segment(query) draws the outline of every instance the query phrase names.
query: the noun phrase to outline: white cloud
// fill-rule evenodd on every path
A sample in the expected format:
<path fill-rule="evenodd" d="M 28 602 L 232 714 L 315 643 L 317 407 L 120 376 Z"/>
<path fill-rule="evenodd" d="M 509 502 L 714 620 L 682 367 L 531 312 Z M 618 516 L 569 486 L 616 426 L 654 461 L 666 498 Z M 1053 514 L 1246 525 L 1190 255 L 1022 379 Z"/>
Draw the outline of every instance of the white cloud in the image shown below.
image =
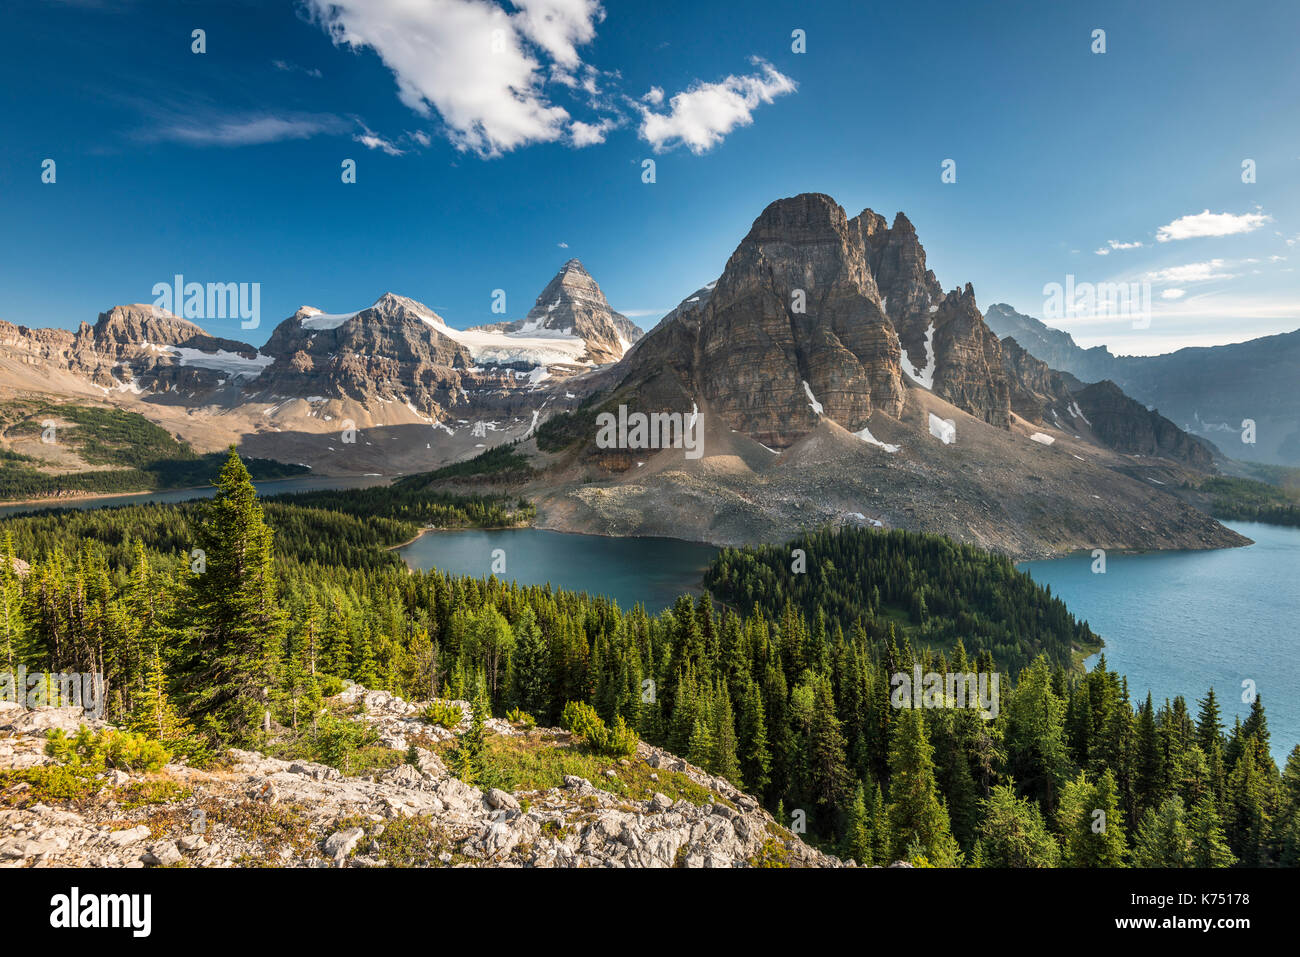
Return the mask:
<path fill-rule="evenodd" d="M 420 146 L 427 147 L 431 144 L 431 137 L 426 133 L 422 131 L 416 131 L 410 134 Z"/>
<path fill-rule="evenodd" d="M 752 62 L 760 68 L 758 73 L 745 76 L 731 75 L 719 82 L 696 84 L 669 99 L 669 113 L 658 113 L 641 105 L 642 121 L 639 131 L 641 138 L 649 142 L 656 154 L 683 144 L 694 153 L 701 154 L 715 146 L 734 128 L 751 124 L 753 111 L 762 103 L 771 103 L 778 96 L 794 92 L 798 85 L 764 61 L 755 58 Z"/>
<path fill-rule="evenodd" d="M 1251 232 L 1265 223 L 1272 221 L 1271 217 L 1261 213 L 1247 213 L 1239 215 L 1228 213 L 1210 213 L 1207 207 L 1201 214 L 1190 214 L 1179 218 L 1157 230 L 1157 242 L 1164 242 L 1192 238 L 1217 237 Z"/>
<path fill-rule="evenodd" d="M 1180 299 L 1186 294 L 1185 290 L 1177 288 L 1170 288 L 1162 291 L 1160 296 L 1164 299 L 1169 300 L 1175 300 Z"/>
<path fill-rule="evenodd" d="M 601 90 L 606 81 L 616 85 L 622 74 L 583 63 L 578 49 L 592 42 L 605 13 L 600 0 L 388 0 L 304 0 L 308 10 L 337 46 L 374 52 L 394 76 L 400 101 L 419 114 L 440 116 L 449 139 L 458 148 L 488 158 L 535 143 L 564 141 L 579 148 L 604 142 L 608 133 L 625 123 L 626 95 Z M 640 134 L 658 152 L 683 144 L 697 154 L 709 150 L 734 128 L 752 123 L 752 111 L 759 105 L 796 89 L 796 83 L 756 57 L 757 72 L 746 76 L 733 75 L 714 83 L 696 83 L 672 98 L 667 114 L 654 111 L 664 103 L 664 90 L 654 86 L 635 107 L 641 114 Z M 551 95 L 581 100 L 593 116 L 577 118 Z M 386 148 L 366 130 L 366 146 Z"/>
<path fill-rule="evenodd" d="M 567 242 L 560 242 L 556 244 L 560 248 L 566 249 L 570 247 Z"/>
<path fill-rule="evenodd" d="M 570 125 L 570 141 L 573 146 L 579 148 L 602 143 L 606 140 L 607 133 L 618 125 L 616 121 L 609 119 L 603 119 L 597 123 L 593 124 L 574 120 Z"/>
<path fill-rule="evenodd" d="M 1207 261 L 1168 268 L 1147 273 L 1147 278 L 1156 283 L 1184 283 L 1223 280 L 1234 278 L 1234 274 L 1221 271 L 1225 264 L 1221 258 Z"/>
<path fill-rule="evenodd" d="M 1099 256 L 1104 256 L 1109 255 L 1111 250 L 1105 247 L 1102 247 L 1095 250 L 1095 254 Z"/>
<path fill-rule="evenodd" d="M 436 109 L 456 146 L 489 157 L 532 143 L 555 141 L 563 136 L 569 112 L 549 102 L 544 93 L 542 66 L 524 38 L 532 38 L 544 51 L 566 56 L 573 44 L 589 34 L 573 14 L 580 5 L 592 16 L 601 9 L 595 4 L 565 3 L 554 0 L 522 3 L 521 13 L 513 17 L 494 3 L 478 0 L 307 0 L 309 7 L 337 45 L 373 49 L 395 76 L 400 101 L 423 116 Z"/>
<path fill-rule="evenodd" d="M 559 66 L 572 69 L 581 63 L 575 46 L 589 43 L 595 36 L 595 25 L 604 19 L 604 12 L 597 0 L 513 0 L 513 5 L 520 11 L 515 19 L 521 32 L 545 51 Z"/>
<path fill-rule="evenodd" d="M 308 76 L 315 78 L 322 78 L 323 74 L 318 68 L 304 68 L 294 63 L 290 63 L 280 59 L 272 60 L 272 65 L 278 70 L 282 72 L 301 72 Z"/>

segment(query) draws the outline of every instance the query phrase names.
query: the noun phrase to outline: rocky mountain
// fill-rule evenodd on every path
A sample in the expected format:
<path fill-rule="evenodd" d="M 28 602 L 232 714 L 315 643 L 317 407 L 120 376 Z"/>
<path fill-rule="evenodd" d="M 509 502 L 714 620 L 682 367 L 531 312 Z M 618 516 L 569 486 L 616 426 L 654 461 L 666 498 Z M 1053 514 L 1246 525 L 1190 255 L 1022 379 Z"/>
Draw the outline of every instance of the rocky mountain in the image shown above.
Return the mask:
<path fill-rule="evenodd" d="M 206 419 L 249 431 L 290 429 L 295 433 L 316 433 L 346 419 L 365 425 L 426 423 L 447 429 L 482 418 L 481 431 L 496 430 L 497 421 L 529 416 L 539 405 L 534 393 L 541 382 L 572 376 L 620 358 L 642 331 L 610 307 L 602 291 L 576 258 L 564 265 L 524 320 L 461 330 L 454 328 L 428 306 L 390 291 L 363 310 L 331 314 L 306 304 L 278 325 L 262 348 L 212 336 L 193 323 L 147 305 L 117 306 L 75 333 L 57 329 L 36 330 L 0 322 L 0 366 L 8 369 L 3 385 L 23 391 L 99 395 L 113 402 L 204 408 Z"/>
<path fill-rule="evenodd" d="M 1103 346 L 1081 349 L 1068 334 L 1001 303 L 989 307 L 985 321 L 1001 337 L 1013 336 L 1022 347 L 1054 369 L 1071 374 L 1086 383 L 1109 379 L 1144 405 L 1160 411 L 1185 430 L 1215 442 L 1235 458 L 1300 466 L 1300 395 L 1279 385 L 1300 380 L 1300 330 L 1239 343 L 1212 347 L 1192 347 L 1157 356 L 1114 356 Z M 1243 424 L 1247 419 L 1256 424 L 1252 435 Z"/>
<path fill-rule="evenodd" d="M 729 426 L 770 447 L 783 449 L 812 430 L 823 415 L 856 432 L 878 411 L 896 417 L 901 413 L 909 381 L 1000 428 L 1009 426 L 1009 394 L 998 341 L 983 325 L 970 287 L 942 295 L 910 223 L 900 213 L 891 229 L 870 209 L 850 220 L 837 202 L 822 194 L 804 194 L 768 205 L 731 256 L 718 282 L 686 299 L 635 347 L 613 373 L 622 383 L 638 383 L 661 404 L 706 402 Z"/>
<path fill-rule="evenodd" d="M 447 324 L 425 305 L 388 292 L 367 308 L 346 316 L 324 314 L 306 305 L 276 327 L 262 350 L 274 362 L 250 388 L 268 396 L 291 396 L 304 399 L 349 398 L 364 404 L 398 402 L 428 416 L 458 404 L 468 381 L 479 382 L 471 371 L 475 365 L 471 352 L 444 332 Z"/>
<path fill-rule="evenodd" d="M 1154 410 L 1149 410 L 1127 395 L 1113 382 L 1105 380 L 1084 387 L 1074 394 L 1077 408 L 1095 435 L 1109 447 L 1125 453 L 1171 459 L 1201 470 L 1213 470 L 1217 449 L 1205 440 L 1188 433 Z"/>
<path fill-rule="evenodd" d="M 76 333 L 55 329 L 34 329 L 0 322 L 0 354 L 27 367 L 37 374 L 59 371 L 79 378 L 104 393 L 153 394 L 163 401 L 198 404 L 228 384 L 235 393 L 237 385 L 255 378 L 270 361 L 247 343 L 211 336 L 197 325 L 147 304 L 117 306 L 101 314 L 94 325 L 83 322 Z"/>
<path fill-rule="evenodd" d="M 616 361 L 643 335 L 642 330 L 626 317 L 611 308 L 602 291 L 577 258 L 569 260 L 546 286 L 525 318 L 514 322 L 475 327 L 483 332 L 497 332 L 512 336 L 579 338 L 586 348 L 575 358 L 576 362 L 599 364 Z"/>
<path fill-rule="evenodd" d="M 1022 556 L 1054 554 L 1086 547 L 1211 547 L 1243 543 L 1241 538 L 1161 489 L 1205 464 L 1197 448 L 1146 417 L 1131 423 L 1132 406 L 1098 409 L 1108 428 L 1104 439 L 1093 431 L 1073 390 L 1078 381 L 1052 370 L 1012 341 L 1001 342 L 984 323 L 970 285 L 942 294 L 910 222 L 898 215 L 892 227 L 870 209 L 852 219 L 827 195 L 805 194 L 769 204 L 730 257 L 717 281 L 686 298 L 616 364 L 566 383 L 585 410 L 546 430 L 549 451 L 556 435 L 573 440 L 553 467 L 527 490 L 538 500 L 542 525 L 563 530 L 693 537 L 721 544 L 786 540 L 795 528 L 852 523 L 930 531 Z M 612 452 L 595 446 L 595 416 L 619 408 L 701 417 L 705 453 L 694 461 L 678 448 Z"/>
<path fill-rule="evenodd" d="M 480 790 L 452 775 L 439 755 L 439 746 L 453 739 L 453 732 L 420 720 L 421 705 L 351 684 L 334 702 L 357 710 L 355 720 L 379 731 L 381 744 L 404 758 L 388 770 L 363 777 L 346 775 L 330 765 L 270 758 L 255 752 L 231 749 L 218 766 L 204 771 L 174 763 L 146 776 L 114 769 L 102 775 L 99 792 L 74 802 L 18 784 L 8 790 L 0 807 L 0 865 L 53 867 L 230 866 L 324 867 L 437 866 L 622 867 L 841 867 L 842 861 L 813 849 L 776 822 L 752 796 L 662 750 L 640 742 L 633 757 L 613 761 L 595 781 L 569 774 L 559 786 Z M 84 717 L 79 707 L 25 709 L 0 701 L 0 770 L 20 773 L 56 763 L 44 751 L 46 730 L 57 728 L 73 734 L 80 725 L 102 726 Z M 489 734 L 514 738 L 518 749 L 540 754 L 569 748 L 569 734 L 559 729 L 535 729 L 527 734 L 501 719 L 488 720 Z M 468 724 L 469 704 L 451 701 L 463 711 L 462 725 Z M 158 799 L 137 800 L 145 787 Z"/>
<path fill-rule="evenodd" d="M 989 306 L 985 313 L 986 324 L 1001 339 L 1013 337 L 1021 347 L 1053 369 L 1071 374 L 1085 382 L 1094 382 L 1113 374 L 1115 358 L 1104 345 L 1085 349 L 1079 347 L 1068 333 L 1048 326 L 1040 320 L 1018 312 L 1005 303 L 996 303 Z"/>
<path fill-rule="evenodd" d="M 867 250 L 869 266 L 905 353 L 904 372 L 917 383 L 989 423 L 1005 427 L 1009 420 L 1009 388 L 1003 369 L 998 338 L 984 325 L 970 284 L 945 296 L 933 272 L 927 268 L 925 254 L 912 223 L 900 211 L 889 229 L 884 218 L 868 209 L 852 221 Z"/>

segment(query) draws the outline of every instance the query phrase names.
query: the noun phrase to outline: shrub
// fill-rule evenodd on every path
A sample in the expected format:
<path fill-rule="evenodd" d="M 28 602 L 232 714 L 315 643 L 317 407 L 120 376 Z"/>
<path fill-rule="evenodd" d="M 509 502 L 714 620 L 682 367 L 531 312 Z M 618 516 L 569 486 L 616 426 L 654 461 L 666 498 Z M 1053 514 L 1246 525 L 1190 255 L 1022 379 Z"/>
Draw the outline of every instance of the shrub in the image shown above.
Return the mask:
<path fill-rule="evenodd" d="M 598 754 L 614 757 L 630 757 L 635 753 L 638 740 L 637 736 L 620 715 L 616 717 L 613 728 L 607 728 L 595 710 L 588 704 L 581 702 L 567 702 L 561 717 L 561 724 L 575 736 L 581 739 Z"/>
<path fill-rule="evenodd" d="M 377 740 L 378 735 L 373 729 L 361 723 L 337 718 L 332 715 L 325 715 L 319 722 L 315 744 L 320 761 L 348 774 L 354 773 L 354 767 L 360 763 L 359 751 Z"/>
<path fill-rule="evenodd" d="M 519 724 L 523 726 L 525 730 L 532 730 L 536 725 L 536 719 L 530 714 L 518 708 L 514 708 L 507 713 L 506 720 L 513 724 Z"/>
<path fill-rule="evenodd" d="M 461 707 L 448 701 L 434 700 L 428 703 L 421 714 L 421 718 L 427 723 L 443 727 L 449 730 L 456 730 L 465 716 Z"/>
<path fill-rule="evenodd" d="M 590 742 L 599 753 L 612 757 L 622 758 L 631 756 L 635 754 L 638 742 L 638 738 L 636 734 L 625 722 L 620 714 L 615 720 L 614 726 L 608 729 L 602 728 L 600 733 Z"/>
<path fill-rule="evenodd" d="M 564 705 L 561 717 L 561 726 L 579 738 L 590 739 L 593 733 L 604 732 L 604 723 L 592 706 L 584 702 L 570 701 Z"/>
<path fill-rule="evenodd" d="M 61 730 L 53 730 L 47 735 L 46 753 L 65 765 L 99 771 L 107 767 L 128 771 L 158 771 L 171 759 L 171 753 L 160 743 L 141 734 L 105 729 L 95 734 L 83 724 L 71 739 Z"/>
<path fill-rule="evenodd" d="M 345 686 L 343 680 L 332 675 L 324 674 L 318 675 L 318 683 L 322 697 L 332 697 L 342 692 Z"/>

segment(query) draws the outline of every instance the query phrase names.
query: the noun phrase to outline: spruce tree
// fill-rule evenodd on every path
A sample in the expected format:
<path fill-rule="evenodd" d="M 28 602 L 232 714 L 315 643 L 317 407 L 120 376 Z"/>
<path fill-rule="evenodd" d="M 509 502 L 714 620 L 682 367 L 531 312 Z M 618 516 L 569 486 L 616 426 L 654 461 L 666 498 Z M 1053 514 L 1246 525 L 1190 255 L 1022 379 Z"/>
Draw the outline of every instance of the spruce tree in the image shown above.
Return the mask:
<path fill-rule="evenodd" d="M 888 816 L 893 836 L 893 854 L 896 859 L 908 859 L 910 849 L 917 848 L 930 864 L 943 867 L 956 866 L 958 862 L 958 847 L 952 836 L 947 812 L 940 799 L 934 776 L 931 747 L 925 729 L 922 711 L 915 709 L 900 709 L 894 723 L 890 755 L 890 802 Z"/>
<path fill-rule="evenodd" d="M 272 532 L 266 525 L 249 473 L 232 447 L 218 477 L 216 495 L 204 506 L 195 533 L 199 553 L 192 564 L 184 613 L 194 626 L 182 677 L 193 713 L 203 718 L 207 731 L 225 741 L 244 742 L 255 733 L 269 704 L 270 690 L 274 686 L 285 621 L 277 600 L 278 585 L 272 566 Z"/>

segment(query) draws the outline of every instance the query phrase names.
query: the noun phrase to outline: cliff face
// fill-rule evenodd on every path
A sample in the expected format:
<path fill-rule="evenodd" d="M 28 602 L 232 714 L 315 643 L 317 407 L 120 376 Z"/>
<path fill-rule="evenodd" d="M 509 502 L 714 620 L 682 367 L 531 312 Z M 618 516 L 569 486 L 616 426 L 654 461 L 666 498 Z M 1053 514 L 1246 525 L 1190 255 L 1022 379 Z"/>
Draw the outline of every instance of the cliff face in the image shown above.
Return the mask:
<path fill-rule="evenodd" d="M 1115 383 L 1105 380 L 1086 387 L 1075 394 L 1075 399 L 1097 437 L 1114 449 L 1121 452 L 1172 459 L 1199 469 L 1213 470 L 1214 448 L 1208 442 L 1187 433 L 1156 411 L 1149 410 L 1125 394 Z"/>
<path fill-rule="evenodd" d="M 929 390 L 988 423 L 1004 428 L 1009 425 L 1009 390 L 998 340 L 984 325 L 970 287 L 943 295 L 909 221 L 900 213 L 891 229 L 870 209 L 851 219 L 828 195 L 805 194 L 769 204 L 732 255 L 719 279 L 706 296 L 702 290 L 671 313 L 620 366 L 625 383 L 645 380 L 665 369 L 675 370 L 684 394 L 707 400 L 730 427 L 776 449 L 789 446 L 825 416 L 854 432 L 863 429 L 874 412 L 900 416 L 909 383 Z"/>
<path fill-rule="evenodd" d="M 265 367 L 255 347 L 239 341 L 212 336 L 193 323 L 146 304 L 119 305 L 99 315 L 94 326 L 83 322 L 76 333 L 55 329 L 31 329 L 6 323 L 0 324 L 0 355 L 36 369 L 69 373 L 106 392 L 151 393 L 166 401 L 202 404 L 224 386 L 253 379 Z"/>
<path fill-rule="evenodd" d="M 877 408 L 896 416 L 901 410 L 904 395 L 898 340 L 883 310 L 860 243 L 855 242 L 843 210 L 825 195 L 808 194 L 769 205 L 731 257 L 698 320 L 697 377 L 703 395 L 731 426 L 777 448 L 814 427 L 819 413 L 859 429 Z"/>
<path fill-rule="evenodd" d="M 1042 424 L 1056 423 L 1064 415 L 1070 415 L 1071 391 L 1065 377 L 1022 348 L 1014 338 L 1008 337 L 1001 341 L 1002 358 L 1010 390 L 1011 408 L 1026 421 Z"/>

